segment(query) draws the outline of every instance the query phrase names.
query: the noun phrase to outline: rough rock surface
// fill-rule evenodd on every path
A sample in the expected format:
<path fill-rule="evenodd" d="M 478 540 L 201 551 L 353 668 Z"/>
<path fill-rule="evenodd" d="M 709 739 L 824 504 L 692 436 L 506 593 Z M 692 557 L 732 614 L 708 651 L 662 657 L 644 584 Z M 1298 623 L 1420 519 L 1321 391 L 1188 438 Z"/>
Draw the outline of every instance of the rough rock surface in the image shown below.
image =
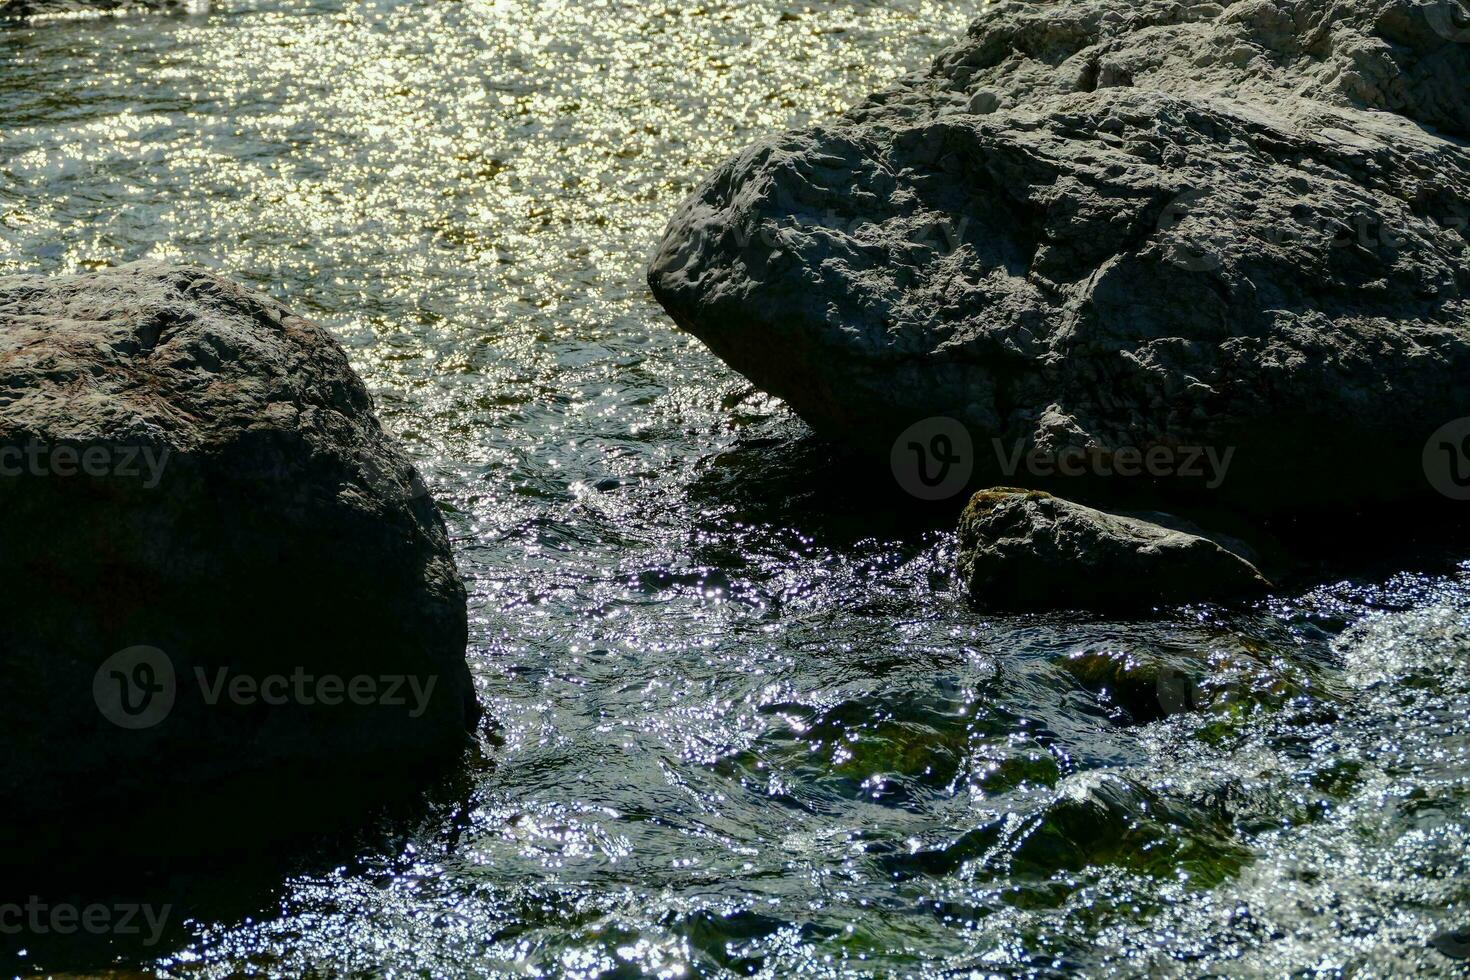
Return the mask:
<path fill-rule="evenodd" d="M 179 811 L 217 788 L 256 778 L 275 785 L 295 776 L 380 777 L 458 756 L 479 714 L 466 661 L 466 603 L 441 517 L 404 456 L 380 428 L 367 391 L 331 335 L 273 301 L 206 271 L 141 263 L 90 275 L 0 278 L 0 591 L 0 709 L 6 720 L 0 790 L 11 823 L 58 810 L 89 813 L 87 804 L 129 806 L 146 797 Z M 320 678 L 374 678 L 373 695 L 315 686 Z M 147 664 L 110 658 L 139 645 L 157 649 Z M 216 682 L 244 676 L 261 686 L 239 697 Z M 130 707 L 155 712 L 116 723 L 124 690 Z M 159 689 L 170 670 L 174 679 L 171 709 Z M 267 689 L 264 678 L 283 675 L 290 687 Z"/>
<path fill-rule="evenodd" d="M 1260 594 L 1271 586 L 1250 562 L 1213 540 L 1179 526 L 1171 527 L 1133 516 L 1103 512 L 1037 491 L 1003 488 L 976 493 L 960 519 L 959 572 L 972 601 L 990 609 L 1093 608 L 1140 607 Z"/>
<path fill-rule="evenodd" d="M 974 436 L 977 482 L 1036 482 L 1005 471 L 992 444 L 1050 453 L 1197 446 L 1239 449 L 1215 501 L 1265 511 L 1427 494 L 1420 456 L 1438 426 L 1470 411 L 1470 18 L 1460 0 L 1239 0 L 1215 4 L 1150 0 L 996 2 L 935 65 L 814 129 L 784 134 L 745 150 L 708 178 L 672 220 L 650 269 L 651 289 L 673 318 L 760 387 L 783 398 L 817 430 L 884 457 L 904 427 L 931 416 L 958 418 Z M 1177 478 L 1162 489 L 1193 494 L 1200 482 Z"/>

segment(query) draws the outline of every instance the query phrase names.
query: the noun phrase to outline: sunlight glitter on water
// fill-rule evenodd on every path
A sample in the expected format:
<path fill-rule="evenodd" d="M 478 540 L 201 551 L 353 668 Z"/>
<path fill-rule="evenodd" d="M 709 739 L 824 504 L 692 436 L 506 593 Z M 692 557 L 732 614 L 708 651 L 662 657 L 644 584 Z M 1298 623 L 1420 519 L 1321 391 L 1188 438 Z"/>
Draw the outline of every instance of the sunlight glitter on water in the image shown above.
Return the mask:
<path fill-rule="evenodd" d="M 975 615 L 952 588 L 949 527 L 894 512 L 872 472 L 845 461 L 667 322 L 647 295 L 642 268 L 671 209 L 724 156 L 763 134 L 823 117 L 927 58 L 963 30 L 974 3 L 732 0 L 693 6 L 488 0 L 413 3 L 256 0 L 218 5 L 209 17 L 130 17 L 40 24 L 0 34 L 0 272 L 74 270 L 159 255 L 225 268 L 332 328 L 443 504 L 472 595 L 472 663 L 497 736 L 446 791 L 419 810 L 272 867 L 143 883 L 179 908 L 163 949 L 110 948 L 88 966 L 155 963 L 176 976 L 354 973 L 628 975 L 1170 974 L 1449 970 L 1424 943 L 1466 906 L 1467 597 L 1458 573 L 1332 588 L 1240 613 L 1187 609 L 1137 621 Z"/>

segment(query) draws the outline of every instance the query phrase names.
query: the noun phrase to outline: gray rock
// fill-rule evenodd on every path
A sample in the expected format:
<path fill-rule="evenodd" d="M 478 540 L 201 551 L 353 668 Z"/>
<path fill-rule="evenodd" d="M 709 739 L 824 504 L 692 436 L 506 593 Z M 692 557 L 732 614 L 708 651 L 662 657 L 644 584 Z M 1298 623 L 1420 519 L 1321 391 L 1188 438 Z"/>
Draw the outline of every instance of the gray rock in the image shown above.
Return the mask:
<path fill-rule="evenodd" d="M 368 393 L 330 334 L 280 304 L 207 271 L 143 263 L 87 275 L 0 277 L 0 571 L 0 710 L 6 718 L 1 786 L 11 824 L 100 805 L 127 812 L 144 799 L 164 803 L 171 817 L 150 832 L 165 839 L 176 831 L 185 803 L 246 782 L 307 787 L 290 798 L 294 809 L 322 797 L 343 780 L 390 781 L 461 753 L 479 714 L 465 655 L 467 606 L 442 519 L 407 460 L 380 428 Z"/>
<path fill-rule="evenodd" d="M 782 398 L 818 431 L 886 459 L 896 437 L 915 421 L 938 416 L 962 421 L 975 443 L 975 483 L 1046 483 L 1002 465 L 1014 446 L 1052 456 L 1082 450 L 1103 458 L 1165 446 L 1237 450 L 1214 501 L 1259 512 L 1427 495 L 1420 451 L 1437 427 L 1470 411 L 1470 21 L 1455 0 L 1256 0 L 1193 4 L 1161 0 L 996 2 L 935 65 L 816 128 L 780 135 L 745 150 L 709 177 L 673 218 L 649 270 L 652 291 L 672 317 L 758 386 Z M 1157 488 L 1175 496 L 1202 492 L 1207 478 L 1179 478 Z"/>
<path fill-rule="evenodd" d="M 1271 585 L 1250 562 L 1205 536 L 1137 517 L 1103 512 L 1037 491 L 1001 488 L 974 494 L 961 519 L 959 530 L 959 571 L 971 600 L 984 608 L 1007 610 L 1077 607 L 1096 609 L 1131 608 L 1263 594 Z"/>

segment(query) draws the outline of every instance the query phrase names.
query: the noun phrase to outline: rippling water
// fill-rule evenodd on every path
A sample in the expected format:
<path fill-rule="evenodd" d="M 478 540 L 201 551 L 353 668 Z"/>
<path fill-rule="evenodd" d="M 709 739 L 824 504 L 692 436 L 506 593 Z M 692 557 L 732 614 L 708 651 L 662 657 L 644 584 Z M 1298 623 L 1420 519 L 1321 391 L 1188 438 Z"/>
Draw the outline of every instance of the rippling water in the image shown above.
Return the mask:
<path fill-rule="evenodd" d="M 818 119 L 925 59 L 962 30 L 976 3 L 711 0 L 701 5 L 499 0 L 418 3 L 236 0 L 205 16 L 126 16 L 0 29 L 0 272 L 82 270 L 154 255 L 225 268 L 333 328 L 443 503 L 472 596 L 472 664 L 498 732 L 447 792 L 352 836 L 268 866 L 159 873 L 136 887 L 171 911 L 162 943 L 33 941 L 6 952 L 0 970 L 135 968 L 204 977 L 242 974 L 595 975 L 1397 975 L 1458 969 L 1426 941 L 1470 920 L 1470 594 L 1463 569 L 1341 583 L 1234 613 L 1199 607 L 1124 622 L 1065 615 L 995 619 L 969 612 L 950 583 L 952 513 L 900 517 L 881 475 L 840 458 L 659 315 L 641 273 L 665 217 L 719 159 L 761 133 Z"/>

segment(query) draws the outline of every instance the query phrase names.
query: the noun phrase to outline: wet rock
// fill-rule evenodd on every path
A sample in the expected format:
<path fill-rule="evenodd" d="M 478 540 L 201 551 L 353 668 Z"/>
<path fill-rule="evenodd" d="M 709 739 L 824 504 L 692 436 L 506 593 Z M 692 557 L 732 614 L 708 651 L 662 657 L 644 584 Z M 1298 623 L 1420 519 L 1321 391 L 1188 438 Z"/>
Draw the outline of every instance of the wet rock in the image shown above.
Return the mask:
<path fill-rule="evenodd" d="M 292 806 L 325 796 L 328 780 L 391 781 L 460 754 L 479 713 L 466 661 L 466 604 L 444 523 L 406 458 L 380 428 L 368 393 L 331 335 L 272 300 L 203 270 L 141 263 L 83 276 L 0 278 L 0 572 L 0 709 L 6 718 L 3 793 L 11 826 L 50 814 L 161 801 L 171 813 L 235 785 L 303 786 Z M 165 841 L 184 819 L 171 817 L 148 833 Z"/>
<path fill-rule="evenodd" d="M 1200 650 L 1164 651 L 1124 644 L 1082 648 L 1071 652 L 1057 664 L 1115 714 L 1117 720 L 1140 725 L 1183 712 L 1210 712 L 1220 714 L 1251 711 L 1254 705 L 1278 706 L 1301 691 L 1298 685 L 1282 672 L 1239 651 L 1211 651 L 1203 656 Z"/>
<path fill-rule="evenodd" d="M 670 316 L 758 386 L 784 399 L 818 431 L 887 459 L 896 437 L 916 421 L 945 416 L 965 425 L 974 442 L 975 486 L 1004 482 L 1056 486 L 1006 464 L 1014 449 L 1055 460 L 1075 451 L 1110 486 L 1156 482 L 1155 491 L 1268 513 L 1431 494 L 1420 454 L 1437 427 L 1470 412 L 1470 68 L 1470 25 L 1452 0 L 1351 0 L 1325 5 L 1287 0 L 1186 4 L 1154 0 L 996 2 L 939 61 L 827 123 L 750 146 L 709 177 L 673 218 L 650 268 L 650 286 Z M 1234 452 L 1227 474 L 1155 474 L 1136 462 L 1152 450 Z"/>
<path fill-rule="evenodd" d="M 1008 831 L 999 846 L 1010 853 L 1011 872 L 1030 872 L 1040 877 L 1052 875 L 1059 868 L 1079 871 L 1090 866 L 1109 865 L 1143 873 L 1170 874 L 1183 855 L 1189 855 L 1192 879 L 1212 886 L 1233 875 L 1250 860 L 1250 852 L 1236 840 L 1230 823 L 1216 808 L 1192 806 L 1127 775 L 1104 771 L 1094 771 L 1066 777 L 1035 823 Z"/>
<path fill-rule="evenodd" d="M 977 605 L 990 609 L 1091 608 L 1131 608 L 1260 594 L 1271 585 L 1251 563 L 1208 537 L 1127 515 L 1108 513 L 1035 491 L 1004 488 L 978 492 L 968 504 L 959 525 L 959 572 L 970 597 Z"/>

